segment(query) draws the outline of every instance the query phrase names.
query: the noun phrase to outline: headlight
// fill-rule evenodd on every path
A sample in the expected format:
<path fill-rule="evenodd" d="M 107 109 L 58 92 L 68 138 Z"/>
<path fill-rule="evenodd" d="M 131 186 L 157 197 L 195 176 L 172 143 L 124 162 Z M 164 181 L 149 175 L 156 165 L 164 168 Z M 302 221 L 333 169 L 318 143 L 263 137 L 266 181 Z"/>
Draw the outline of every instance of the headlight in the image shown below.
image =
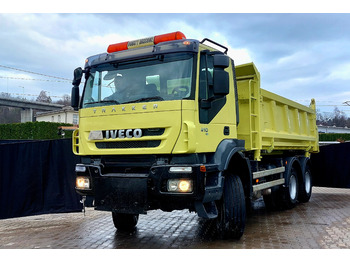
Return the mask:
<path fill-rule="evenodd" d="M 76 180 L 76 188 L 78 189 L 87 190 L 85 189 L 90 189 L 90 179 L 87 177 L 77 177 Z"/>
<path fill-rule="evenodd" d="M 167 183 L 167 189 L 170 193 L 171 192 L 189 193 L 193 191 L 193 184 L 192 180 L 188 179 L 169 179 Z"/>

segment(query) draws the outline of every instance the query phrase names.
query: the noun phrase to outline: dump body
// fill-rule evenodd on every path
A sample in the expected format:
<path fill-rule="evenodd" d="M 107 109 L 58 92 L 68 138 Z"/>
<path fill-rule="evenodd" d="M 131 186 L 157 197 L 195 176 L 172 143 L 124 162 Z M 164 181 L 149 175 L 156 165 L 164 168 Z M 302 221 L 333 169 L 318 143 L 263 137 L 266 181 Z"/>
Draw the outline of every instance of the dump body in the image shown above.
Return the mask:
<path fill-rule="evenodd" d="M 240 121 L 237 132 L 238 138 L 245 141 L 245 147 L 247 151 L 254 151 L 254 156 L 255 160 L 261 160 L 261 153 L 272 153 L 273 151 L 288 150 L 302 150 L 308 155 L 309 153 L 318 152 L 318 133 L 316 124 L 315 101 L 311 101 L 310 107 L 307 107 L 273 93 L 260 88 L 260 75 L 253 63 L 236 66 L 236 73 L 238 89 L 239 109 L 239 117 Z"/>

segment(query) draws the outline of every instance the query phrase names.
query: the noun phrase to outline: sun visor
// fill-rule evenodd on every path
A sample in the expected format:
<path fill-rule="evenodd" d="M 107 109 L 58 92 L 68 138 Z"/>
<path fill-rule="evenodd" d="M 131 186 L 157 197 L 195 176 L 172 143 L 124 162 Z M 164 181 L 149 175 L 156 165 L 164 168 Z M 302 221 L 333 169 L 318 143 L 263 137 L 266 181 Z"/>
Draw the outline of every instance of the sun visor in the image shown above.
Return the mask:
<path fill-rule="evenodd" d="M 111 80 L 116 78 L 114 77 L 122 77 L 123 75 L 119 73 L 118 73 L 115 71 L 110 71 L 102 78 L 105 80 Z"/>

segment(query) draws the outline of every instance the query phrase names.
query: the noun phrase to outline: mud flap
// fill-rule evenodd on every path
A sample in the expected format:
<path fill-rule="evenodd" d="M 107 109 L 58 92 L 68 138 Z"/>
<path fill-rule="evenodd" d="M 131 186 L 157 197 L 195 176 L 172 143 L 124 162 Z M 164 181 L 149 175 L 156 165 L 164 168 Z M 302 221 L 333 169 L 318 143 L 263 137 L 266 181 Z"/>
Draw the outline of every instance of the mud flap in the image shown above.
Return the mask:
<path fill-rule="evenodd" d="M 134 214 L 146 214 L 147 208 L 147 177 L 112 177 L 100 177 L 95 179 L 95 209 L 98 210 L 113 211 L 117 213 Z"/>

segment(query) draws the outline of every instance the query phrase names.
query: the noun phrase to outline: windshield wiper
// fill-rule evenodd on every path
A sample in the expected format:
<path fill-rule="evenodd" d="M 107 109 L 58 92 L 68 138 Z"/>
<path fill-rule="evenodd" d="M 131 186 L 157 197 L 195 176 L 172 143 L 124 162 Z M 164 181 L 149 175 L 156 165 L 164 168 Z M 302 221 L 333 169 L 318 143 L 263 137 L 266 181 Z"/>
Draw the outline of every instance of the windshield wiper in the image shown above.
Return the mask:
<path fill-rule="evenodd" d="M 158 96 L 152 96 L 154 97 L 149 97 L 137 99 L 138 100 L 129 101 L 123 104 L 132 103 L 143 102 L 147 101 L 158 100 L 163 101 L 164 99 L 162 97 Z"/>
<path fill-rule="evenodd" d="M 119 104 L 121 103 L 116 100 L 103 100 L 101 101 L 97 101 L 85 103 L 85 105 L 90 104 L 107 103 L 114 103 Z"/>

